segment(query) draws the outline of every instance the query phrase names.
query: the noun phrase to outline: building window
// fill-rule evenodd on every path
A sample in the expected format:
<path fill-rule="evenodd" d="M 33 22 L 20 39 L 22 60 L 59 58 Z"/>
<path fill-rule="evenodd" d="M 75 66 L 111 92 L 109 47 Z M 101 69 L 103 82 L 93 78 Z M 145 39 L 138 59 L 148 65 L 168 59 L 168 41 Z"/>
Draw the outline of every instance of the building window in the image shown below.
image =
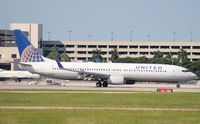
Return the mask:
<path fill-rule="evenodd" d="M 119 52 L 119 55 L 126 55 L 128 53 L 126 52 Z"/>
<path fill-rule="evenodd" d="M 150 46 L 150 48 L 154 49 L 158 49 L 160 47 L 158 46 Z"/>
<path fill-rule="evenodd" d="M 129 46 L 129 48 L 138 48 L 138 46 Z"/>
<path fill-rule="evenodd" d="M 140 52 L 141 55 L 148 55 L 148 52 Z"/>
<path fill-rule="evenodd" d="M 149 48 L 147 47 L 149 46 L 140 46 L 140 48 L 145 49 Z"/>
<path fill-rule="evenodd" d="M 172 55 L 178 55 L 178 53 L 176 52 L 171 52 Z"/>
<path fill-rule="evenodd" d="M 88 51 L 88 54 L 93 54 L 95 52 L 91 51 Z"/>
<path fill-rule="evenodd" d="M 130 52 L 130 55 L 134 54 L 135 55 L 139 53 L 137 52 Z"/>
<path fill-rule="evenodd" d="M 180 49 L 180 46 L 171 46 L 172 49 Z"/>
<path fill-rule="evenodd" d="M 75 46 L 73 45 L 66 45 L 66 48 L 73 48 Z"/>
<path fill-rule="evenodd" d="M 86 48 L 86 45 L 78 45 L 78 48 Z"/>
<path fill-rule="evenodd" d="M 65 47 L 63 46 L 65 45 L 56 45 L 56 47 L 61 48 Z"/>
<path fill-rule="evenodd" d="M 53 45 L 45 45 L 45 47 L 50 47 L 50 48 L 55 46 Z"/>
<path fill-rule="evenodd" d="M 198 55 L 199 57 L 200 53 L 198 52 L 193 52 L 192 55 Z"/>
<path fill-rule="evenodd" d="M 100 52 L 104 55 L 108 53 L 105 51 Z"/>
<path fill-rule="evenodd" d="M 105 45 L 99 45 L 98 48 L 107 48 L 107 46 Z"/>
<path fill-rule="evenodd" d="M 119 48 L 127 48 L 129 46 L 119 46 Z"/>
<path fill-rule="evenodd" d="M 193 46 L 193 49 L 200 49 L 200 46 Z"/>
<path fill-rule="evenodd" d="M 86 54 L 86 51 L 78 51 L 78 54 Z"/>
<path fill-rule="evenodd" d="M 118 47 L 114 45 L 110 45 L 109 48 L 116 48 Z"/>
<path fill-rule="evenodd" d="M 161 49 L 169 49 L 169 46 L 160 46 Z"/>
<path fill-rule="evenodd" d="M 168 52 L 163 52 L 164 56 L 165 55 L 171 54 Z"/>
<path fill-rule="evenodd" d="M 150 52 L 150 55 L 154 55 L 154 52 Z"/>
<path fill-rule="evenodd" d="M 182 49 L 190 49 L 190 46 L 182 46 Z"/>
<path fill-rule="evenodd" d="M 59 54 L 63 54 L 65 52 L 63 51 L 58 51 Z"/>
<path fill-rule="evenodd" d="M 66 51 L 67 54 L 74 54 L 74 51 Z"/>
<path fill-rule="evenodd" d="M 17 58 L 17 55 L 15 54 L 11 54 L 11 58 Z"/>
<path fill-rule="evenodd" d="M 88 45 L 88 48 L 97 48 L 97 46 L 95 45 Z"/>
<path fill-rule="evenodd" d="M 82 57 L 76 59 L 80 60 L 86 60 L 86 58 Z"/>

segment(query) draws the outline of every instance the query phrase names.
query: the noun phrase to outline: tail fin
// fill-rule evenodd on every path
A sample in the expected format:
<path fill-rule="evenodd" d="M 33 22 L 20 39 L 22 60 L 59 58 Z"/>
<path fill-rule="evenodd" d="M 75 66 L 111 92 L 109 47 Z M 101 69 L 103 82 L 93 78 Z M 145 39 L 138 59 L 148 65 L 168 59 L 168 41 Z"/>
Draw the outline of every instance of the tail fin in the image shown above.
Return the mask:
<path fill-rule="evenodd" d="M 16 41 L 18 49 L 20 56 L 21 62 L 42 62 L 45 60 L 42 57 L 41 53 L 33 47 L 29 40 L 26 37 L 21 31 L 22 30 L 14 30 L 14 32 L 16 37 Z"/>
<path fill-rule="evenodd" d="M 56 60 L 57 64 L 59 68 L 60 69 L 64 69 L 63 65 L 62 65 L 58 59 L 57 57 Z"/>

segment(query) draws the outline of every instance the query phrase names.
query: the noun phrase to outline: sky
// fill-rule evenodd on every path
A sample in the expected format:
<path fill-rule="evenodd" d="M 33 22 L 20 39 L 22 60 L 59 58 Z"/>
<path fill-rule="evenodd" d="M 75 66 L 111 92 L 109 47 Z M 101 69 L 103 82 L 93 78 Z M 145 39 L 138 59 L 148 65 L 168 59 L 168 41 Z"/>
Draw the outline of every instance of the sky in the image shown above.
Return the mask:
<path fill-rule="evenodd" d="M 132 31 L 132 37 L 133 41 L 148 41 L 148 35 L 150 36 L 149 41 L 172 41 L 174 38 L 174 32 L 176 32 L 175 37 L 176 41 L 191 41 L 191 31 L 193 40 L 194 41 L 200 41 L 200 4 L 200 0 L 0 0 L 0 28 L 8 28 L 10 23 L 38 23 L 43 24 L 43 40 L 48 39 L 48 32 L 50 32 L 51 38 L 53 40 L 65 40 L 69 39 L 69 31 L 72 31 L 71 36 L 72 40 L 77 40 L 84 41 L 89 40 L 89 35 L 91 35 L 90 39 L 97 41 L 107 41 L 111 40 L 111 32 L 113 32 L 113 40 L 118 41 L 130 41 L 130 31 Z"/>

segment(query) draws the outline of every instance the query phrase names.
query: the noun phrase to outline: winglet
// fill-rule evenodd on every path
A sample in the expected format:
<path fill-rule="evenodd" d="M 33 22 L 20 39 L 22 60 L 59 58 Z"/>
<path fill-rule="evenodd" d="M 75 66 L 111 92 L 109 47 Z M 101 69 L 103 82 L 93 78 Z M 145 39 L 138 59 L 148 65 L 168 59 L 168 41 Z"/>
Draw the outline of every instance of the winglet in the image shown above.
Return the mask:
<path fill-rule="evenodd" d="M 56 57 L 57 66 L 58 64 L 59 69 L 64 69 L 64 68 L 58 59 Z"/>

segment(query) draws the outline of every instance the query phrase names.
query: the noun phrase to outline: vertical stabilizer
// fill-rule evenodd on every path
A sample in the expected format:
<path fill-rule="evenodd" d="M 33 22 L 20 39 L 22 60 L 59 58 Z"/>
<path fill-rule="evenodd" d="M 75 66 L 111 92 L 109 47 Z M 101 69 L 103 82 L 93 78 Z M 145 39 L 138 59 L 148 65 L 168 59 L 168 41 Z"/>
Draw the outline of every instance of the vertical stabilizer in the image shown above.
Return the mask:
<path fill-rule="evenodd" d="M 18 49 L 20 56 L 21 62 L 42 62 L 45 60 L 42 57 L 41 53 L 36 49 L 34 48 L 30 42 L 26 37 L 21 30 L 14 30 L 15 35 L 16 37 L 16 41 Z"/>

